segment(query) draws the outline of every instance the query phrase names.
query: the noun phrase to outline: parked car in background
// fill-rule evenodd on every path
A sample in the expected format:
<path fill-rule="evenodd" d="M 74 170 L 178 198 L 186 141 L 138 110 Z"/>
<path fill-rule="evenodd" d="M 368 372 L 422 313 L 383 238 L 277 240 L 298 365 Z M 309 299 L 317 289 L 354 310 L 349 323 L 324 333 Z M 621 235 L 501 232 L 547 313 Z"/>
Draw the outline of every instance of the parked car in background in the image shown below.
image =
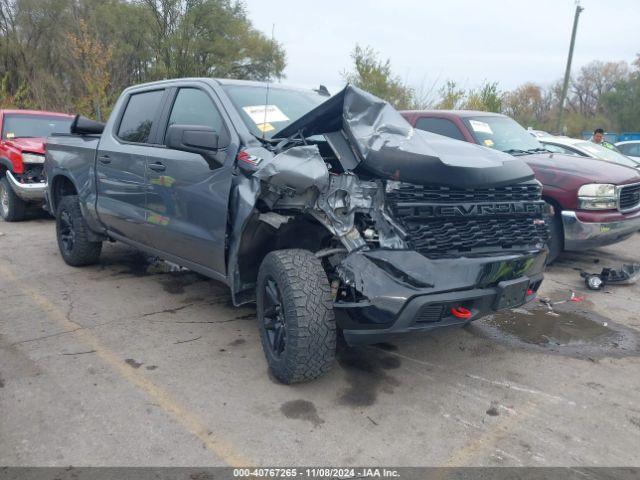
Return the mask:
<path fill-rule="evenodd" d="M 53 133 L 62 132 L 68 132 L 73 117 L 65 114 L 53 112 L 28 110 L 0 110 L 0 216 L 6 221 L 18 221 L 23 219 L 29 205 L 36 204 L 43 205 L 46 183 L 42 174 L 45 155 L 44 144 L 46 137 Z"/>
<path fill-rule="evenodd" d="M 604 147 L 595 143 L 588 141 L 566 137 L 559 137 L 551 136 L 538 139 L 551 152 L 577 156 L 595 158 L 634 168 L 640 168 L 640 161 L 626 156 L 614 149 Z"/>
<path fill-rule="evenodd" d="M 640 171 L 631 167 L 588 157 L 552 153 L 513 119 L 503 115 L 486 112 L 466 111 L 435 111 L 407 111 L 402 114 L 414 127 L 502 151 L 523 159 L 534 171 L 537 179 L 543 184 L 543 197 L 555 210 L 552 227 L 549 260 L 553 262 L 563 250 L 583 250 L 619 242 L 640 230 Z"/>
<path fill-rule="evenodd" d="M 640 140 L 629 140 L 625 141 L 619 142 L 615 144 L 616 148 L 623 154 L 631 158 L 636 159 L 640 162 Z"/>
<path fill-rule="evenodd" d="M 338 330 L 349 344 L 376 343 L 393 336 L 464 324 L 500 309 L 516 307 L 534 299 L 541 282 L 547 254 L 546 204 L 541 200 L 541 187 L 528 166 L 508 155 L 424 132 L 415 132 L 389 104 L 350 85 L 331 98 L 318 92 L 255 82 L 215 79 L 179 79 L 131 87 L 122 94 L 104 128 L 79 117 L 72 126 L 72 134 L 49 137 L 47 147 L 48 204 L 56 216 L 56 233 L 61 256 L 69 265 L 78 266 L 97 262 L 103 240 L 118 240 L 228 284 L 235 306 L 256 301 L 259 328 L 266 359 L 275 377 L 286 384 L 312 379 L 330 370 L 334 358 Z"/>
<path fill-rule="evenodd" d="M 533 129 L 530 126 L 527 130 L 531 135 L 537 138 L 549 137 L 553 136 L 551 134 L 545 131 Z"/>

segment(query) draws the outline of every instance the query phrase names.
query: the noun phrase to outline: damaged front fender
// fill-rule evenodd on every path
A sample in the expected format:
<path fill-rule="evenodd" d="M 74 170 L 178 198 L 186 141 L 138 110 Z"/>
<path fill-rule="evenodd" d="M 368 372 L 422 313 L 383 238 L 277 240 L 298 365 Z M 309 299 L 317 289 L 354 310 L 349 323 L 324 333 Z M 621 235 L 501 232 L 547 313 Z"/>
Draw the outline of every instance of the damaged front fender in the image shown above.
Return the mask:
<path fill-rule="evenodd" d="M 267 223 L 277 230 L 296 214 L 307 214 L 314 218 L 339 240 L 348 252 L 368 248 L 367 240 L 383 248 L 406 248 L 405 235 L 400 226 L 396 225 L 386 212 L 384 186 L 381 180 L 363 181 L 351 172 L 330 175 L 324 159 L 315 145 L 305 145 L 290 148 L 274 156 L 265 149 L 248 150 L 246 154 L 258 160 L 254 160 L 255 168 L 239 169 L 232 192 L 231 205 L 231 216 L 232 220 L 228 262 L 229 282 L 234 293 L 234 304 L 244 303 L 244 296 L 251 298 L 252 283 L 242 281 L 238 257 L 247 224 L 251 216 L 255 214 L 257 203 L 262 202 L 270 211 L 258 214 L 258 220 Z M 362 215 L 370 225 L 365 231 L 370 237 L 365 240 L 356 226 L 356 215 Z"/>

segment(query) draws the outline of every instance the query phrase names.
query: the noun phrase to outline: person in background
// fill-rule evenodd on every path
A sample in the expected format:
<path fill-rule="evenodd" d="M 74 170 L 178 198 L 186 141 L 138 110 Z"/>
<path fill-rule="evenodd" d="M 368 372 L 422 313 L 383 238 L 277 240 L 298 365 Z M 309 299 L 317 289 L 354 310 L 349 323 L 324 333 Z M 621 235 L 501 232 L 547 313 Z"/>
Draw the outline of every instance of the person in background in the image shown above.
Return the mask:
<path fill-rule="evenodd" d="M 602 128 L 599 128 L 595 129 L 593 134 L 590 140 L 592 142 L 613 150 L 617 150 L 614 145 L 608 142 L 604 139 L 604 131 Z"/>

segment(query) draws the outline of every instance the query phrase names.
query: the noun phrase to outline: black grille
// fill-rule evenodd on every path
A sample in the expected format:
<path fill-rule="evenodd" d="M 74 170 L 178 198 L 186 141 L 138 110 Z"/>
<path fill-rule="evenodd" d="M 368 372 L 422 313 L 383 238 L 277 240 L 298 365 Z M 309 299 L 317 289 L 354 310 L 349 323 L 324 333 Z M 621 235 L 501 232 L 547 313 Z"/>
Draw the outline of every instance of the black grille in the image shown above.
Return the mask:
<path fill-rule="evenodd" d="M 543 223 L 534 225 L 534 220 L 530 216 L 520 218 L 501 218 L 466 220 L 440 220 L 427 223 L 423 225 L 409 224 L 409 236 L 414 247 L 425 256 L 432 258 L 447 257 L 455 253 L 461 253 L 471 251 L 475 249 L 485 249 L 494 247 L 505 249 L 521 246 L 532 246 L 537 244 L 547 237 L 547 226 Z"/>
<path fill-rule="evenodd" d="M 430 323 L 439 322 L 442 318 L 444 309 L 444 305 L 434 304 L 436 305 L 427 305 L 422 307 L 417 314 L 415 319 L 415 323 Z"/>
<path fill-rule="evenodd" d="M 620 193 L 620 202 L 619 206 L 620 210 L 629 210 L 634 208 L 640 205 L 640 184 L 636 184 L 638 185 L 625 186 L 621 188 Z"/>
<path fill-rule="evenodd" d="M 493 202 L 536 201 L 540 199 L 541 189 L 539 183 L 527 183 L 501 187 L 482 189 L 458 189 L 442 186 L 427 186 L 408 184 L 401 184 L 390 195 L 394 202 L 405 202 L 410 203 L 414 202 L 438 204 L 446 203 Z"/>
<path fill-rule="evenodd" d="M 444 187 L 400 184 L 398 188 L 387 193 L 387 199 L 392 213 L 403 225 L 407 232 L 410 246 L 428 258 L 448 258 L 466 255 L 529 247 L 539 247 L 548 240 L 549 233 L 547 224 L 542 219 L 541 209 L 544 204 L 540 199 L 541 188 L 537 183 L 529 182 L 524 184 L 486 189 L 456 189 Z M 505 210 L 498 210 L 495 205 L 510 206 Z M 490 213 L 478 207 L 490 207 L 489 211 L 502 213 Z M 456 206 L 462 206 L 465 215 Z"/>

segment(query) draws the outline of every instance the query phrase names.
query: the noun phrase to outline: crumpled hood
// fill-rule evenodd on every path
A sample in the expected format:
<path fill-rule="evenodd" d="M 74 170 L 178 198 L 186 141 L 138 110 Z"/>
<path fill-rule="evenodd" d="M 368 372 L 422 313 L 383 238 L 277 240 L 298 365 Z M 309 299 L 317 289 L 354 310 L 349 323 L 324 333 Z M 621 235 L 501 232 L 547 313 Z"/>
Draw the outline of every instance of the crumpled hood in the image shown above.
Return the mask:
<path fill-rule="evenodd" d="M 577 179 L 585 183 L 599 183 L 624 184 L 640 182 L 640 172 L 633 168 L 593 158 L 559 154 L 534 154 L 520 157 L 534 170 L 537 179 L 546 185 L 553 185 L 561 188 L 566 182 L 566 177 L 570 176 L 574 181 Z"/>
<path fill-rule="evenodd" d="M 533 179 L 533 171 L 521 160 L 494 150 L 415 129 L 388 103 L 355 87 L 349 85 L 339 93 L 275 134 L 272 138 L 286 138 L 298 135 L 305 137 L 342 131 L 357 157 L 358 166 L 354 169 L 354 173 L 365 172 L 376 177 L 419 184 L 436 184 L 461 188 L 489 187 L 517 183 Z"/>
<path fill-rule="evenodd" d="M 36 138 L 14 138 L 6 141 L 7 144 L 13 146 L 19 150 L 24 151 L 42 154 L 46 153 L 45 152 L 45 138 L 38 137 Z"/>

